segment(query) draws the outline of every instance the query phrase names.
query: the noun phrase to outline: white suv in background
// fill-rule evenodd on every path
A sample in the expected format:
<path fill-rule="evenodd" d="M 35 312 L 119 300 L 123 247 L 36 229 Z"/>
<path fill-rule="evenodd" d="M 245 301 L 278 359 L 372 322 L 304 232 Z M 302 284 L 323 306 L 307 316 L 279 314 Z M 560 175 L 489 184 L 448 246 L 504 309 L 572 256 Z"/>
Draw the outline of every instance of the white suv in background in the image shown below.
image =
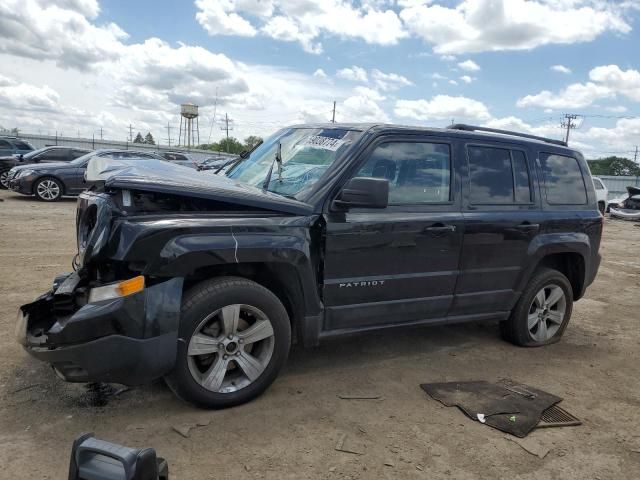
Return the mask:
<path fill-rule="evenodd" d="M 598 208 L 600 212 L 604 215 L 607 206 L 608 190 L 600 178 L 596 177 L 592 177 L 596 193 Z"/>

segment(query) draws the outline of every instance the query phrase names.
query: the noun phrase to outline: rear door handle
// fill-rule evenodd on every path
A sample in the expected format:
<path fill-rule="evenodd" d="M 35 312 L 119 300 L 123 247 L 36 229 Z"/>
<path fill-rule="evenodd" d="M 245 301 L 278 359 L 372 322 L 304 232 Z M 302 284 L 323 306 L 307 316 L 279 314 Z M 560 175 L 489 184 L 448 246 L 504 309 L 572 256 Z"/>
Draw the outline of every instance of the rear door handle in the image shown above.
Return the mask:
<path fill-rule="evenodd" d="M 447 225 L 437 224 L 435 225 L 430 227 L 426 227 L 423 231 L 434 233 L 440 233 L 455 232 L 456 230 L 456 226 L 452 225 Z"/>
<path fill-rule="evenodd" d="M 516 228 L 520 230 L 527 231 L 535 231 L 539 230 L 540 225 L 538 224 L 523 223 L 515 227 Z"/>

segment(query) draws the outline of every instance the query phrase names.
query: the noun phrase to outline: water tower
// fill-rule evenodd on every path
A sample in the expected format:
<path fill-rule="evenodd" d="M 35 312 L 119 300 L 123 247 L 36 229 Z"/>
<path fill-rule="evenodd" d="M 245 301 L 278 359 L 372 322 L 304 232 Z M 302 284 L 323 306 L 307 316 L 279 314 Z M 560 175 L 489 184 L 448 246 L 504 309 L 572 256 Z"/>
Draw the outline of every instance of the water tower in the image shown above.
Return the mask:
<path fill-rule="evenodd" d="M 192 103 L 186 103 L 181 105 L 181 109 L 180 130 L 178 144 L 189 148 L 200 144 L 198 120 L 198 106 Z"/>

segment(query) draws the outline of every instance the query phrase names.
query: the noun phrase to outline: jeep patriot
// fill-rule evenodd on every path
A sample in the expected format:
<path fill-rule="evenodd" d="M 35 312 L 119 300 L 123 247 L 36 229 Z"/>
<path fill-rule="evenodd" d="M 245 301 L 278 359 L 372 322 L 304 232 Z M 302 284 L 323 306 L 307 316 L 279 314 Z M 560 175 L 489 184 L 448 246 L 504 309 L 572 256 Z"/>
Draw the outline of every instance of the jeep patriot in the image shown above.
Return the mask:
<path fill-rule="evenodd" d="M 593 183 L 583 156 L 560 141 L 465 125 L 453 125 L 445 129 L 334 123 L 283 128 L 219 175 L 154 160 L 95 159 L 87 169 L 87 180 L 96 183 L 77 200 L 77 254 L 74 260 L 75 272 L 56 277 L 51 290 L 18 311 L 17 338 L 31 355 L 52 365 L 58 376 L 73 382 L 101 381 L 135 385 L 163 377 L 178 397 L 203 407 L 218 408 L 244 403 L 265 391 L 283 366 L 293 341 L 311 347 L 327 337 L 382 328 L 498 320 L 503 338 L 522 347 L 537 347 L 559 341 L 571 317 L 573 302 L 581 298 L 597 273 L 603 219 L 598 211 Z"/>

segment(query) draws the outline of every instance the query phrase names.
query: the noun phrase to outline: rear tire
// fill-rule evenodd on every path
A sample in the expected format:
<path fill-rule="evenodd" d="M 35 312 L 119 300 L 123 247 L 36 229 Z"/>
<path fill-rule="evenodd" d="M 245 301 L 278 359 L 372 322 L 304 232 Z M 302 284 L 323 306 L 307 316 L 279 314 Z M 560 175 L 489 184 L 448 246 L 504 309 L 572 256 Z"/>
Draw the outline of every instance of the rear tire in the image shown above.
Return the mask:
<path fill-rule="evenodd" d="M 250 280 L 236 277 L 224 277 L 205 281 L 192 287 L 183 297 L 176 362 L 172 371 L 165 379 L 172 391 L 180 398 L 201 407 L 210 408 L 225 408 L 248 402 L 265 391 L 275 379 L 287 358 L 291 341 L 291 327 L 286 309 L 277 297 L 266 288 Z"/>
<path fill-rule="evenodd" d="M 58 201 L 63 196 L 64 188 L 62 182 L 55 178 L 51 177 L 45 177 L 36 181 L 36 182 L 33 188 L 33 192 L 36 198 L 41 201 L 50 202 Z"/>
<path fill-rule="evenodd" d="M 598 209 L 602 215 L 604 215 L 606 211 L 606 207 L 605 202 L 598 202 Z"/>
<path fill-rule="evenodd" d="M 511 313 L 509 319 L 500 323 L 501 334 L 506 340 L 517 345 L 527 347 L 537 347 L 557 342 L 563 334 L 571 317 L 573 302 L 573 292 L 571 284 L 565 276 L 557 270 L 546 268 L 541 268 L 534 274 Z"/>

